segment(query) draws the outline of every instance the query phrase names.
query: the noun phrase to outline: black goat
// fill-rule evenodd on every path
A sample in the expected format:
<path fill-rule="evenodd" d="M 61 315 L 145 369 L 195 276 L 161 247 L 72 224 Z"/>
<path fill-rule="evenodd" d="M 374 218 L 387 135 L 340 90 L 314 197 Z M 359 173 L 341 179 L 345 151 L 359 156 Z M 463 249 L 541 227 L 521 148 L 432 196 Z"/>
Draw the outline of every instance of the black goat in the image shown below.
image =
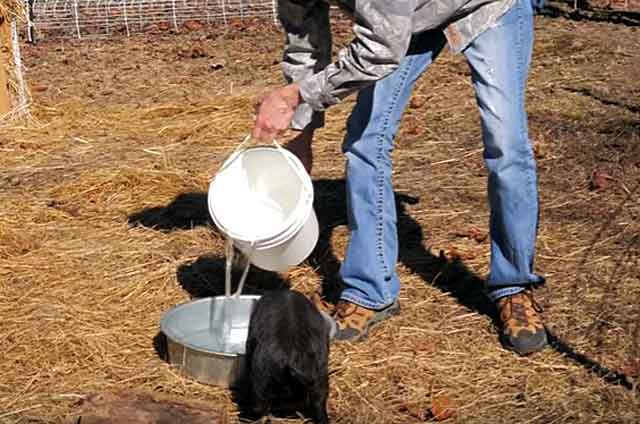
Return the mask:
<path fill-rule="evenodd" d="M 259 417 L 271 412 L 291 411 L 292 406 L 302 406 L 301 411 L 316 423 L 325 424 L 329 423 L 326 408 L 328 396 L 328 362 L 331 325 L 331 321 L 322 315 L 311 301 L 299 292 L 288 290 L 275 290 L 264 294 L 257 303 L 251 316 L 246 347 L 247 375 L 249 379 L 249 392 L 254 411 Z"/>

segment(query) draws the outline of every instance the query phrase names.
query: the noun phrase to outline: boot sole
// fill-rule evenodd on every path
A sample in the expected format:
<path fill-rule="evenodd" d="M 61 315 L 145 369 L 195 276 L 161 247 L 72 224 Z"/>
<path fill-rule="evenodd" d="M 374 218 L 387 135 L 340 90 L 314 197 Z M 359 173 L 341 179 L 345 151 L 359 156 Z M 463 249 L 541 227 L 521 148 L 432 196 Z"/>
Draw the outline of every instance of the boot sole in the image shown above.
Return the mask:
<path fill-rule="evenodd" d="M 500 340 L 503 347 L 508 350 L 516 353 L 521 356 L 525 356 L 542 351 L 549 343 L 548 340 L 548 336 L 545 331 L 544 337 L 535 345 L 529 346 L 525 349 L 520 349 L 516 348 L 513 344 L 508 341 L 507 338 L 501 335 Z"/>

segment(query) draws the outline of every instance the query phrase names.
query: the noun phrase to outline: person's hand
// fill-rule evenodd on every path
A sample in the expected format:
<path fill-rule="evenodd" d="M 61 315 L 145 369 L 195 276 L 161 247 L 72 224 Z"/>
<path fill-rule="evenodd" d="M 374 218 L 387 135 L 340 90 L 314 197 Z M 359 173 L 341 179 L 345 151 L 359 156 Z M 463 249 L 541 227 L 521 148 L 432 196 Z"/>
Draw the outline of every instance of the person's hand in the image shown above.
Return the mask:
<path fill-rule="evenodd" d="M 314 129 L 306 129 L 302 131 L 296 132 L 293 138 L 283 146 L 298 157 L 309 175 L 311 173 L 313 162 L 312 148 L 311 146 L 314 133 Z"/>
<path fill-rule="evenodd" d="M 274 89 L 263 99 L 258 108 L 255 126 L 252 135 L 254 139 L 266 142 L 271 142 L 281 132 L 288 129 L 294 114 L 295 109 L 301 101 L 298 85 L 294 83 L 281 88 Z"/>

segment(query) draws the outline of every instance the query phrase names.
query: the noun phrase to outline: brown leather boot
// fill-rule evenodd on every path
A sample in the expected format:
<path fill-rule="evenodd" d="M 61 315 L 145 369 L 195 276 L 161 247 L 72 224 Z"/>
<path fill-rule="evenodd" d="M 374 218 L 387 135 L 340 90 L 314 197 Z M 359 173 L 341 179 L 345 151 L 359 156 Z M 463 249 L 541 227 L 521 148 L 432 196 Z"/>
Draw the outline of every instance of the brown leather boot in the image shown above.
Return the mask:
<path fill-rule="evenodd" d="M 380 310 L 376 310 L 368 309 L 345 300 L 340 300 L 336 305 L 333 317 L 337 325 L 337 330 L 335 337 L 335 341 L 349 341 L 356 342 L 364 340 L 367 336 L 370 329 L 375 325 L 382 321 L 400 313 L 400 306 L 397 300 L 390 305 Z"/>
<path fill-rule="evenodd" d="M 521 355 L 526 355 L 540 351 L 548 344 L 547 333 L 541 315 L 542 309 L 534 299 L 531 289 L 527 289 L 524 291 L 510 296 L 506 296 L 497 300 L 496 305 L 499 313 L 501 325 L 501 333 L 500 338 L 504 347 Z"/>

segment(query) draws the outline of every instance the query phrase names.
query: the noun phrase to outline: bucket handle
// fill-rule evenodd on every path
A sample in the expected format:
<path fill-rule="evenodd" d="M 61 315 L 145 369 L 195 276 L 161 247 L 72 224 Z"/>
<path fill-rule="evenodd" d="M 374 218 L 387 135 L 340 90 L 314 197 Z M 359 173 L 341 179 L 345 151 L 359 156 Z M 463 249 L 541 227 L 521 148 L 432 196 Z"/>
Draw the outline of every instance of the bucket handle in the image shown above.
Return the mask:
<path fill-rule="evenodd" d="M 303 184 L 305 191 L 308 191 L 308 187 L 304 183 L 305 181 L 305 177 L 302 173 L 302 171 L 299 166 L 295 163 L 287 153 L 280 143 L 276 139 L 272 139 L 272 143 L 276 148 L 284 157 L 296 175 L 300 180 Z M 216 174 L 218 174 L 225 170 L 237 157 L 249 142 L 249 141 L 253 140 L 251 134 L 248 134 L 244 139 L 236 148 L 222 165 Z"/>

